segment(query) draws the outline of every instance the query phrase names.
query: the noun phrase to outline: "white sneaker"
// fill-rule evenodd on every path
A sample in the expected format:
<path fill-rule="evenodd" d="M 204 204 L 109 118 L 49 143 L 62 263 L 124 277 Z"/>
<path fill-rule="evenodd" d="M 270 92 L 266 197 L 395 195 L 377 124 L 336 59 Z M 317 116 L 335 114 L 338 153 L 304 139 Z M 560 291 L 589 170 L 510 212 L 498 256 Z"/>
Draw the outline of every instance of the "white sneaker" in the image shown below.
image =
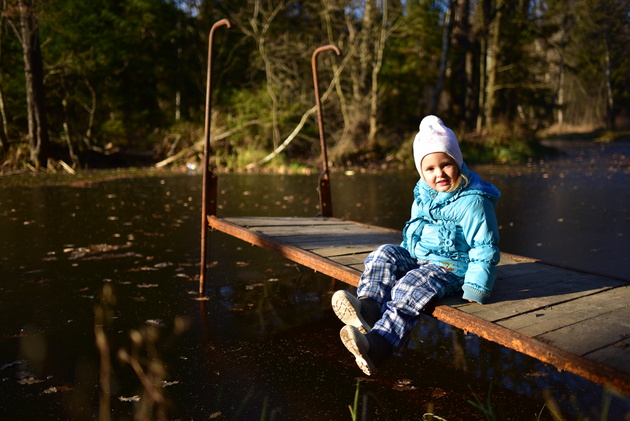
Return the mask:
<path fill-rule="evenodd" d="M 341 339 L 346 348 L 352 353 L 358 366 L 366 375 L 370 376 L 375 372 L 376 368 L 368 354 L 369 352 L 369 342 L 366 336 L 360 332 L 357 328 L 351 325 L 346 325 L 341 329 L 340 334 Z"/>
<path fill-rule="evenodd" d="M 356 327 L 361 333 L 367 333 L 371 330 L 371 326 L 366 321 L 361 314 L 361 303 L 358 298 L 357 298 L 345 290 L 338 290 L 333 295 L 331 301 L 332 307 L 336 315 L 344 324 Z"/>

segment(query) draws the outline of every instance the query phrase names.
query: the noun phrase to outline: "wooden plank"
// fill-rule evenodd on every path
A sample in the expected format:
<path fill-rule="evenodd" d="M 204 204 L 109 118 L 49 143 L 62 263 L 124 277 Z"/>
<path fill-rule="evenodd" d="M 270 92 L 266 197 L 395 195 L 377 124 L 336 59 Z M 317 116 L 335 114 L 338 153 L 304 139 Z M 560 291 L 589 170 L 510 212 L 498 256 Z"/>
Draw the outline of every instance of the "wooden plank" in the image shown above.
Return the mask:
<path fill-rule="evenodd" d="M 536 339 L 550 343 L 558 347 L 569 351 L 578 355 L 586 355 L 604 347 L 614 344 L 630 336 L 630 320 L 627 307 L 608 312 L 594 315 L 594 316 L 536 336 Z"/>
<path fill-rule="evenodd" d="M 588 358 L 614 368 L 618 370 L 626 373 L 630 372 L 630 338 L 625 338 L 625 339 L 602 348 L 588 354 L 585 356 Z"/>
<path fill-rule="evenodd" d="M 338 256 L 334 258 L 334 261 L 343 265 L 349 266 L 354 265 L 363 265 L 364 262 L 369 253 L 366 253 L 362 254 L 343 256 Z"/>
<path fill-rule="evenodd" d="M 630 287 L 625 286 L 583 297 L 575 300 L 541 309 L 536 311 L 518 315 L 498 322 L 501 326 L 518 331 L 530 336 L 539 336 L 555 331 L 563 327 L 579 323 L 596 317 L 605 315 L 602 327 L 608 333 L 606 326 L 612 323 L 630 323 L 630 310 L 628 306 L 630 302 Z M 620 311 L 622 315 L 626 314 L 625 320 L 614 319 L 610 313 Z M 630 336 L 630 324 L 625 328 Z"/>
<path fill-rule="evenodd" d="M 306 250 L 316 253 L 322 256 L 330 258 L 334 261 L 337 256 L 342 256 L 358 254 L 366 255 L 375 249 L 370 245 L 367 246 L 363 245 L 353 245 L 331 246 L 322 246 L 310 245 L 305 247 L 305 251 Z"/>
<path fill-rule="evenodd" d="M 360 263 L 362 264 L 352 264 L 348 266 L 350 267 L 357 271 L 361 274 L 365 269 L 364 263 Z"/>
<path fill-rule="evenodd" d="M 331 236 L 350 235 L 373 236 L 375 237 L 382 236 L 382 234 L 363 226 L 355 226 L 346 224 L 340 225 L 313 225 L 275 226 L 264 226 L 266 227 L 257 226 L 252 228 L 271 236 L 277 237 L 292 236 L 297 234 L 301 235 L 322 236 L 326 237 Z M 347 237 L 349 241 L 353 237 Z"/>
<path fill-rule="evenodd" d="M 343 252 L 343 248 L 348 249 L 348 241 L 346 236 L 332 237 L 320 237 L 318 238 L 298 236 L 292 236 L 290 237 L 272 237 L 285 244 L 289 244 L 295 247 L 297 247 L 306 251 L 315 252 L 324 249 L 336 249 L 342 252 L 338 255 L 352 254 L 353 253 Z M 382 244 L 372 238 L 367 238 L 362 241 L 369 243 L 367 245 L 363 244 L 357 246 L 362 247 L 356 250 L 364 252 L 366 249 L 371 251 Z M 330 256 L 334 261 L 334 255 Z M 260 233 L 263 235 L 268 235 L 265 233 Z M 354 244 L 349 245 L 354 247 Z"/>
<path fill-rule="evenodd" d="M 539 263 L 521 263 L 522 266 L 531 266 L 527 269 L 531 273 L 515 276 L 503 277 L 504 267 L 498 268 L 499 275 L 495 283 L 491 300 L 487 305 L 471 308 L 468 312 L 481 318 L 494 322 L 512 317 L 517 314 L 533 312 L 543 308 L 579 298 L 624 285 L 622 281 L 615 280 L 597 275 L 592 275 L 549 266 Z"/>
<path fill-rule="evenodd" d="M 585 320 L 578 324 L 571 325 L 558 330 L 535 337 L 535 339 L 549 343 L 557 347 L 578 355 L 586 356 L 595 352 L 600 349 L 613 345 L 628 337 L 628 329 L 614 323 L 604 323 L 606 315 Z M 611 359 L 623 358 L 621 351 L 617 356 L 611 355 Z M 613 317 L 619 316 L 619 313 L 611 312 L 609 315 Z M 588 358 L 592 359 L 592 355 Z"/>
<path fill-rule="evenodd" d="M 351 285 L 357 286 L 360 272 L 346 266 L 341 265 L 326 258 L 304 250 L 260 233 L 238 225 L 225 219 L 219 218 L 213 215 L 208 215 L 207 219 L 209 227 L 215 229 L 252 244 L 275 252 L 288 259 Z"/>
<path fill-rule="evenodd" d="M 343 225 L 347 222 L 340 219 L 332 218 L 310 217 L 312 218 L 294 217 L 228 217 L 223 219 L 234 224 L 249 228 L 253 227 L 274 226 L 306 226 L 310 225 L 315 226 L 330 225 Z"/>

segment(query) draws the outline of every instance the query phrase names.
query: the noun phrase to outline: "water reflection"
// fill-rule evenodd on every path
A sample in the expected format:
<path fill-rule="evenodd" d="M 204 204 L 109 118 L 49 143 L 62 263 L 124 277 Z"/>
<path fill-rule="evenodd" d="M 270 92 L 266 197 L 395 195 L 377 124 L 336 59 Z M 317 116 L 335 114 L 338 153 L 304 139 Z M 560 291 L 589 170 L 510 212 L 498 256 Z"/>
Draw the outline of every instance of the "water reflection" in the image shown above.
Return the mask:
<path fill-rule="evenodd" d="M 356 388 L 357 367 L 338 339 L 340 325 L 329 310 L 330 293 L 344 285 L 221 233 L 211 233 L 208 301 L 195 301 L 198 275 L 200 178 L 191 174 L 125 178 L 76 186 L 41 185 L 0 188 L 0 417 L 8 419 L 95 419 L 99 406 L 99 354 L 94 341 L 95 313 L 103 285 L 111 285 L 115 298 L 105 330 L 110 348 L 113 377 L 111 397 L 112 419 L 131 419 L 145 396 L 136 372 L 117 357 L 118 349 L 133 349 L 131 331 L 153 330 L 153 351 L 164 368 L 166 407 L 172 419 L 259 419 L 262 414 L 279 419 L 348 419 Z M 361 378 L 361 395 L 367 397 L 370 419 L 416 419 L 429 410 L 447 419 L 484 419 L 468 402 L 475 394 L 484 400 L 493 381 L 491 400 L 497 411 L 516 419 L 530 419 L 543 408 L 542 390 L 551 390 L 555 399 L 570 406 L 571 396 L 578 396 L 578 415 L 601 409 L 601 390 L 568 373 L 558 374 L 550 367 L 426 317 L 415 331 L 407 357 L 394 359 L 377 378 Z M 628 186 L 629 172 L 616 151 L 592 161 L 570 159 L 519 169 L 475 168 L 504 192 L 498 209 L 504 251 L 622 276 L 628 275 L 627 195 L 618 193 Z M 410 171 L 378 174 L 332 174 L 334 215 L 399 230 L 407 219 L 416 174 Z M 275 215 L 314 216 L 317 210 L 316 176 L 241 175 L 229 174 L 220 176 L 219 212 L 226 215 Z M 616 399 L 613 408 L 622 418 L 628 410 L 627 401 Z M 190 325 L 186 332 L 176 332 L 177 319 Z"/>

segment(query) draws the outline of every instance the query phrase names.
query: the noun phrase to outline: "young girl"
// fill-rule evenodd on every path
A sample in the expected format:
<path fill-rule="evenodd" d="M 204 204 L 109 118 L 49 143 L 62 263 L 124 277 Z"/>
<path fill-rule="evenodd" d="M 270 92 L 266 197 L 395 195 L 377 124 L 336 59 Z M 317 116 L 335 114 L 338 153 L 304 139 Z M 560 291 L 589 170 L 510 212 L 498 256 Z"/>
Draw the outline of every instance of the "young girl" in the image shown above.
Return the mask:
<path fill-rule="evenodd" d="M 371 375 L 384 359 L 403 348 L 422 311 L 430 301 L 463 292 L 463 299 L 482 304 L 489 296 L 495 280 L 495 267 L 500 258 L 498 228 L 494 209 L 500 193 L 496 187 L 486 182 L 465 166 L 455 134 L 436 116 L 428 116 L 423 119 L 413 144 L 414 159 L 420 178 L 415 188 L 410 220 L 405 224 L 402 245 L 382 245 L 367 257 L 357 291 L 358 298 L 343 290 L 335 292 L 332 298 L 332 306 L 336 314 L 345 325 L 340 332 L 342 342 L 354 356 L 358 365 L 367 375 Z"/>

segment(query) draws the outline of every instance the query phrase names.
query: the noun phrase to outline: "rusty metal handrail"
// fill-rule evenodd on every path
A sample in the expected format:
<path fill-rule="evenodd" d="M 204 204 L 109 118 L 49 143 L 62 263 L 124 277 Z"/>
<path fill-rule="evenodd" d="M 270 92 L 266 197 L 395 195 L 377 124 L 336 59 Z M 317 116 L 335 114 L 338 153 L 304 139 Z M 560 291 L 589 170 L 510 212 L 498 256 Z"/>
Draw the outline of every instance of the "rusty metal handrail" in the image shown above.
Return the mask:
<path fill-rule="evenodd" d="M 216 215 L 217 187 L 217 181 L 216 176 L 213 172 L 209 163 L 211 152 L 210 136 L 212 97 L 212 65 L 213 43 L 214 33 L 217 28 L 224 25 L 231 29 L 231 23 L 226 19 L 222 19 L 214 24 L 209 32 L 208 49 L 206 92 L 205 115 L 204 140 L 203 171 L 202 198 L 201 243 L 200 271 L 199 286 L 199 295 L 204 295 L 206 271 L 207 249 L 207 235 L 208 227 L 207 218 L 208 214 Z"/>
<path fill-rule="evenodd" d="M 320 96 L 317 69 L 317 56 L 321 51 L 334 50 L 337 55 L 341 55 L 340 49 L 333 45 L 327 45 L 318 48 L 313 52 L 312 59 L 312 68 L 315 96 L 317 108 L 319 134 L 322 153 L 323 169 L 318 181 L 318 189 L 320 204 L 320 215 L 323 217 L 332 217 L 332 204 L 328 163 L 327 152 L 324 131 L 323 115 Z"/>

